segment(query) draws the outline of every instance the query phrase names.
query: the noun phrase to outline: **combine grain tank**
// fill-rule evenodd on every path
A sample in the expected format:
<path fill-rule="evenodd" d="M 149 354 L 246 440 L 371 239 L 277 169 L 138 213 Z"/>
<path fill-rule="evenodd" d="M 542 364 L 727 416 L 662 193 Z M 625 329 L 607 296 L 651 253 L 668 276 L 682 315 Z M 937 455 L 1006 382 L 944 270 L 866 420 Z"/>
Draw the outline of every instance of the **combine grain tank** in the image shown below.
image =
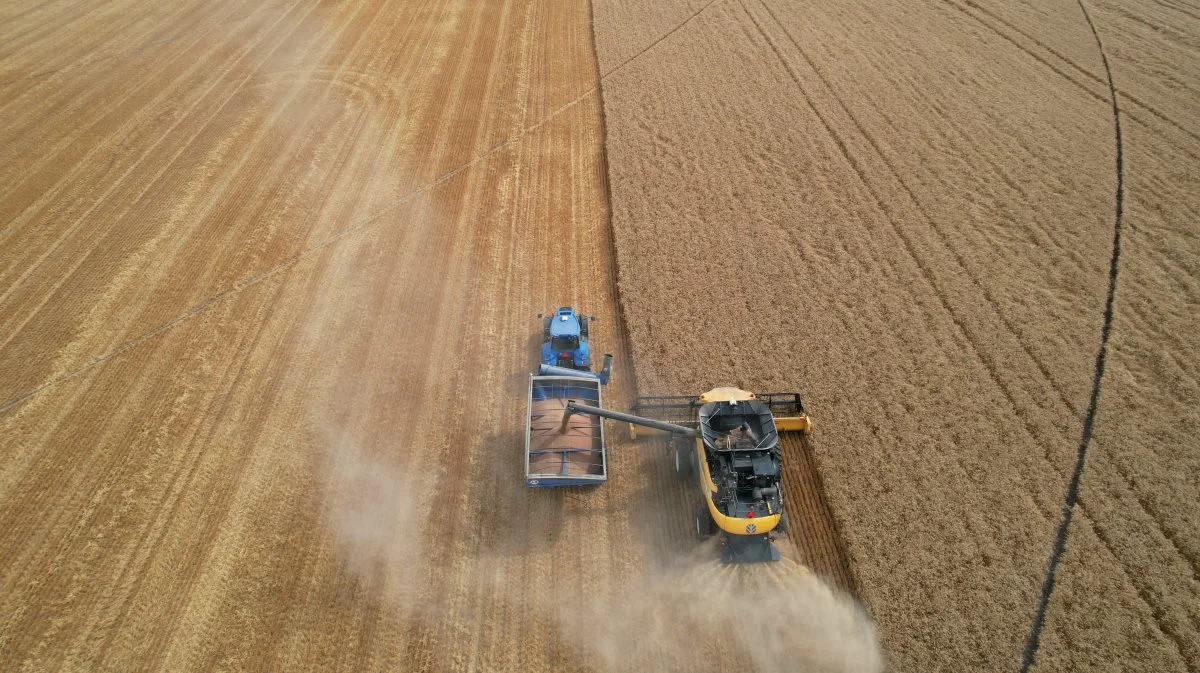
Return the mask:
<path fill-rule="evenodd" d="M 581 414 L 569 416 L 563 429 L 567 401 L 574 400 L 597 406 L 601 405 L 601 381 L 594 375 L 584 375 L 581 371 L 575 376 L 554 375 L 530 377 L 525 456 L 525 478 L 527 486 L 537 487 L 597 485 L 607 481 L 607 468 L 603 425 L 598 418 Z"/>

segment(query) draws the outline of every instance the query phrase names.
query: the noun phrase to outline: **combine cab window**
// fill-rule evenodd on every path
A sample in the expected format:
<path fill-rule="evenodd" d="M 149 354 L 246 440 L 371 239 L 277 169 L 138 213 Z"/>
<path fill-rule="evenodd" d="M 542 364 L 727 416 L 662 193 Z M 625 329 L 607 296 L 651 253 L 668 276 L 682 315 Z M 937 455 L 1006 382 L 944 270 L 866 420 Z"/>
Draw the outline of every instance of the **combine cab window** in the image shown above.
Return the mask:
<path fill-rule="evenodd" d="M 551 339 L 551 348 L 557 351 L 573 351 L 579 346 L 578 337 L 572 336 L 558 336 Z"/>

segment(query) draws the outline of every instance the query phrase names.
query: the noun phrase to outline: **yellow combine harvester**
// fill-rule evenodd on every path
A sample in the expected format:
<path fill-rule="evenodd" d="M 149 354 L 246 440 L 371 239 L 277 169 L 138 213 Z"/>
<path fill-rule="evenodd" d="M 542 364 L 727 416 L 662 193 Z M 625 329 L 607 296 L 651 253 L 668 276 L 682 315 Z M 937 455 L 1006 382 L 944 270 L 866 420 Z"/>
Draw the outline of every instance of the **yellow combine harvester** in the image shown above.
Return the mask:
<path fill-rule="evenodd" d="M 630 423 L 631 436 L 636 439 L 639 434 L 662 433 L 669 435 L 668 449 L 672 452 L 676 470 L 698 486 L 704 501 L 695 518 L 696 533 L 702 537 L 720 533 L 723 545 L 722 560 L 733 563 L 779 561 L 779 552 L 771 542 L 773 532 L 787 532 L 781 484 L 782 466 L 779 431 L 810 432 L 813 422 L 805 411 L 798 393 L 754 393 L 731 387 L 721 387 L 695 397 L 640 397 L 631 415 L 568 401 L 563 418 L 564 427 L 573 413 L 583 413 Z"/>

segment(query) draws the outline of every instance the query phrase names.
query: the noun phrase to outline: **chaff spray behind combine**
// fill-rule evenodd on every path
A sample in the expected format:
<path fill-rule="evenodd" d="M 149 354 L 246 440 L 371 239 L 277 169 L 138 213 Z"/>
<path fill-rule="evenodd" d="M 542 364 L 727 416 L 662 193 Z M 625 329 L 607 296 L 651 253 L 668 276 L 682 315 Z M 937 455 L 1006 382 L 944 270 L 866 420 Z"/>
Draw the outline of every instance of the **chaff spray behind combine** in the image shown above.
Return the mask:
<path fill-rule="evenodd" d="M 787 532 L 781 484 L 782 460 L 779 431 L 809 432 L 812 424 L 798 393 L 769 393 L 757 394 L 731 387 L 721 387 L 695 397 L 640 397 L 632 415 L 570 400 L 566 403 L 559 432 L 568 432 L 574 414 L 586 414 L 630 423 L 631 436 L 636 439 L 639 433 L 667 433 L 670 437 L 669 446 L 677 471 L 698 486 L 704 500 L 694 518 L 697 535 L 704 537 L 719 534 L 723 542 L 722 560 L 735 563 L 777 561 L 781 557 L 772 542 L 773 532 Z"/>

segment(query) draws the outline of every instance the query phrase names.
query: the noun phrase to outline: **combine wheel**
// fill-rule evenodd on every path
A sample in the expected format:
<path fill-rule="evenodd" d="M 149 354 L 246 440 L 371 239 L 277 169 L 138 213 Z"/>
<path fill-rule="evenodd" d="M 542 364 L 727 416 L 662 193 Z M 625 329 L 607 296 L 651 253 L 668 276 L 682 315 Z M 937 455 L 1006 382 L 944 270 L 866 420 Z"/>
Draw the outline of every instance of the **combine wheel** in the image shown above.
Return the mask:
<path fill-rule="evenodd" d="M 695 517 L 695 530 L 696 534 L 699 539 L 704 539 L 713 535 L 715 531 L 714 521 L 713 521 L 706 505 L 701 505 L 697 511 Z"/>
<path fill-rule="evenodd" d="M 788 517 L 787 512 L 782 513 L 779 522 L 774 530 L 782 534 L 787 534 L 789 526 Z"/>
<path fill-rule="evenodd" d="M 687 442 L 678 443 L 673 443 L 673 451 L 675 467 L 676 471 L 680 476 L 690 480 L 695 473 L 695 451 L 693 447 L 688 446 Z"/>

